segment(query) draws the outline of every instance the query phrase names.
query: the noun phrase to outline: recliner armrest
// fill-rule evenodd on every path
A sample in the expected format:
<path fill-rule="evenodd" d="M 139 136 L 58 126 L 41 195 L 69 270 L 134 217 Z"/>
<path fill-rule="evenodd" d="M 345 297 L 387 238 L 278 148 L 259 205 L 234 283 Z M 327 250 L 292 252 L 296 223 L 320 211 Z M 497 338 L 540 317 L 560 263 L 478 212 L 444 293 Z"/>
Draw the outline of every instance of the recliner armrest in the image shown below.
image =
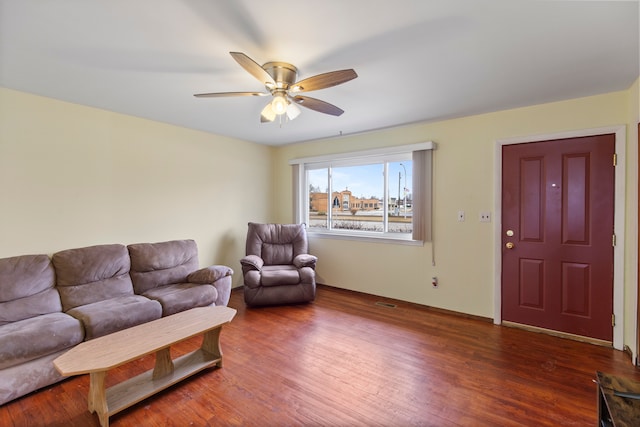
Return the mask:
<path fill-rule="evenodd" d="M 293 263 L 297 268 L 310 267 L 314 269 L 315 269 L 316 263 L 318 258 L 316 256 L 308 254 L 299 254 L 294 258 Z"/>
<path fill-rule="evenodd" d="M 211 284 L 224 277 L 233 275 L 233 270 L 229 267 L 222 265 L 215 265 L 200 269 L 188 275 L 187 279 L 189 283 L 202 284 Z"/>
<path fill-rule="evenodd" d="M 248 255 L 246 256 L 240 260 L 240 262 L 244 269 L 244 267 L 246 267 L 260 271 L 264 264 L 264 260 L 256 255 Z"/>

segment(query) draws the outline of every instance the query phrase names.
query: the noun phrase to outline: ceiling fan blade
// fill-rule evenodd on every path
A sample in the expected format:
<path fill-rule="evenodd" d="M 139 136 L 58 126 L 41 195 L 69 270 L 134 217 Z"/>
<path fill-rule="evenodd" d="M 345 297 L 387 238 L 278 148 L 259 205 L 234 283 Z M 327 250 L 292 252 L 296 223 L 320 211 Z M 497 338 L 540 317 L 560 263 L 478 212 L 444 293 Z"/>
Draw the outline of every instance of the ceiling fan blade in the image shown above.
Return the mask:
<path fill-rule="evenodd" d="M 309 97 L 303 96 L 296 96 L 291 98 L 295 103 L 302 106 L 322 113 L 329 114 L 334 116 L 338 116 L 343 115 L 344 111 L 336 106 L 321 100 Z"/>
<path fill-rule="evenodd" d="M 217 93 L 208 93 L 194 94 L 195 97 L 231 97 L 252 96 L 265 96 L 270 95 L 270 93 L 254 92 L 221 92 Z"/>
<path fill-rule="evenodd" d="M 266 86 L 271 86 L 275 87 L 276 83 L 272 76 L 261 66 L 246 55 L 240 52 L 230 52 L 231 56 L 248 72 L 251 74 L 263 84 Z"/>
<path fill-rule="evenodd" d="M 338 85 L 359 77 L 353 69 L 347 69 L 345 70 L 340 70 L 321 74 L 307 78 L 293 84 L 290 88 L 290 92 L 307 92 L 326 88 Z"/>

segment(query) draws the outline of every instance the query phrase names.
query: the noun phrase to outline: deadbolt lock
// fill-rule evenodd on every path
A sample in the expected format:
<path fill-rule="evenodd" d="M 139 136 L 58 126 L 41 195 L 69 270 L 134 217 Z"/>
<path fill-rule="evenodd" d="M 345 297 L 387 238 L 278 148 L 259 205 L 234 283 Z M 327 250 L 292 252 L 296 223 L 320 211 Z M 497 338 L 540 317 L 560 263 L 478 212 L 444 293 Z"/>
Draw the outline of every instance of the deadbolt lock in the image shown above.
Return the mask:
<path fill-rule="evenodd" d="M 507 236 L 510 237 L 514 236 L 514 231 L 512 230 L 507 230 L 506 233 Z"/>

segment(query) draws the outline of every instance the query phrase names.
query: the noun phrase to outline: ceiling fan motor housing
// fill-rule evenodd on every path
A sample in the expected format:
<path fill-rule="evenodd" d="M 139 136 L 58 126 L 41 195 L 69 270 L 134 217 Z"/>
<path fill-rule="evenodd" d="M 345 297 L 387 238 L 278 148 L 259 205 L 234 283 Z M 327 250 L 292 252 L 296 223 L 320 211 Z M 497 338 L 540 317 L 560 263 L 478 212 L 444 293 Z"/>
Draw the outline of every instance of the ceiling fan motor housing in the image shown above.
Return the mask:
<path fill-rule="evenodd" d="M 284 62 L 267 62 L 262 66 L 264 69 L 276 82 L 278 89 L 287 89 L 297 81 L 297 75 L 298 71 L 296 67 L 291 64 Z"/>

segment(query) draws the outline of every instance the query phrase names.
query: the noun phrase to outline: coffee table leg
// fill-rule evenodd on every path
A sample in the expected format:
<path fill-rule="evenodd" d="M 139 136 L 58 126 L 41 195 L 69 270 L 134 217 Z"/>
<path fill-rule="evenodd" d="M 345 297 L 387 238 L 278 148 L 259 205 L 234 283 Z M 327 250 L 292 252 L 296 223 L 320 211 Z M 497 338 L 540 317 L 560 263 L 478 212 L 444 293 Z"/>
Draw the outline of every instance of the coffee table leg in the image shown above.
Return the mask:
<path fill-rule="evenodd" d="M 220 345 L 220 337 L 221 327 L 205 332 L 201 348 L 205 351 L 215 356 L 220 359 L 216 364 L 217 367 L 222 368 L 222 351 Z"/>
<path fill-rule="evenodd" d="M 155 365 L 152 376 L 153 379 L 157 379 L 169 374 L 174 371 L 174 365 L 170 355 L 170 348 L 165 348 L 156 352 L 156 356 Z"/>
<path fill-rule="evenodd" d="M 106 397 L 105 383 L 106 371 L 90 372 L 90 386 L 88 400 L 88 408 L 91 413 L 96 412 L 99 418 L 101 427 L 107 427 L 109 424 L 108 407 Z"/>

